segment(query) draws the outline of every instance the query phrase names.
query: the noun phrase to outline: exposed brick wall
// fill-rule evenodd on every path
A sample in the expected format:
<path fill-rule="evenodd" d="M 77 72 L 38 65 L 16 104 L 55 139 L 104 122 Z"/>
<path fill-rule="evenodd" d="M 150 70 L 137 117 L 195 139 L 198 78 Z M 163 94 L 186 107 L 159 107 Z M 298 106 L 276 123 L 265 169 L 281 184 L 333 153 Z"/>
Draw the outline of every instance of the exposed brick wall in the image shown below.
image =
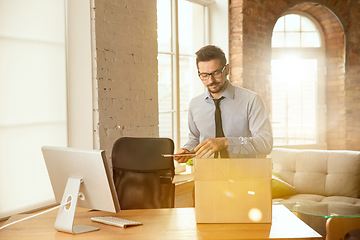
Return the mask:
<path fill-rule="evenodd" d="M 343 9 L 342 16 L 346 20 L 345 27 L 347 34 L 347 38 L 346 55 L 347 53 L 346 64 L 345 88 L 346 120 L 346 148 L 349 149 L 360 150 L 360 1 L 350 1 L 347 9 Z"/>
<path fill-rule="evenodd" d="M 100 148 L 106 151 L 109 157 L 114 141 L 120 137 L 128 136 L 151 137 L 157 137 L 159 132 L 158 127 L 157 67 L 157 29 L 156 0 L 138 0 L 134 1 L 120 0 L 115 1 L 103 0 L 95 0 L 94 17 L 94 36 L 95 52 L 94 71 L 96 78 L 98 99 L 94 99 L 99 107 L 94 110 L 99 112 L 99 124 L 96 130 L 99 134 Z"/>
<path fill-rule="evenodd" d="M 271 48 L 267 47 L 271 45 L 271 30 L 267 26 L 265 6 L 257 3 L 259 1 L 248 1 L 232 0 L 230 3 L 229 15 L 230 23 L 230 31 L 229 56 L 231 67 L 231 72 L 229 78 L 234 85 L 244 87 L 259 93 L 262 97 L 270 115 L 271 113 L 271 96 L 270 67 L 269 60 L 271 56 Z"/>
<path fill-rule="evenodd" d="M 247 0 L 230 0 L 230 62 L 235 71 L 231 73 L 230 80 L 235 81 L 241 73 L 243 77 L 237 84 L 243 86 L 260 93 L 266 102 L 268 108 L 271 113 L 271 94 L 269 90 L 271 86 L 269 75 L 270 75 L 271 45 L 271 34 L 273 26 L 282 13 L 291 9 L 307 12 L 318 20 L 324 31 L 326 44 L 326 60 L 328 72 L 326 81 L 327 103 L 328 110 L 327 115 L 327 135 L 328 149 L 341 149 L 360 150 L 360 27 L 360 2 L 355 0 L 344 1 L 334 0 L 314 1 L 309 2 L 296 0 L 271 0 L 267 1 Z M 344 41 L 344 32 L 346 33 Z"/>

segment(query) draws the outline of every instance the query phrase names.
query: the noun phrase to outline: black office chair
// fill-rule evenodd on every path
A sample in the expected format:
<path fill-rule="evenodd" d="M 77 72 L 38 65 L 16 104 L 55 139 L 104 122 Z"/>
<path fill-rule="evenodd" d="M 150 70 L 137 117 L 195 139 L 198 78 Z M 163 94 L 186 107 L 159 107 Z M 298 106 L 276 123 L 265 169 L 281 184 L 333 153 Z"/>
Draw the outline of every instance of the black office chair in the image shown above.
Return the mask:
<path fill-rule="evenodd" d="M 163 154 L 174 154 L 174 144 L 172 140 L 167 138 L 147 138 L 121 137 L 114 143 L 112 153 L 113 177 L 121 209 L 163 208 L 174 208 L 174 203 L 175 187 L 172 181 L 174 177 L 174 162 L 172 157 L 162 157 Z"/>

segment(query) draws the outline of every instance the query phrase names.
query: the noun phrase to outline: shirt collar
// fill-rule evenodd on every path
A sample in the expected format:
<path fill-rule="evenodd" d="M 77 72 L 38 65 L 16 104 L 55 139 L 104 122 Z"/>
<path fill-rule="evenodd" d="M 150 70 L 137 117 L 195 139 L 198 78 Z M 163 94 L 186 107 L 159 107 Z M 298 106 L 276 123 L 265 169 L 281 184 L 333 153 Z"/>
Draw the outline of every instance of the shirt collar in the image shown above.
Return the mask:
<path fill-rule="evenodd" d="M 232 84 L 229 80 L 228 81 L 227 79 L 228 83 L 225 90 L 223 92 L 220 97 L 223 96 L 226 98 L 234 99 L 235 96 L 234 95 L 235 90 L 233 85 Z M 213 99 L 213 98 L 208 90 L 209 89 L 206 89 L 205 98 L 206 99 Z"/>

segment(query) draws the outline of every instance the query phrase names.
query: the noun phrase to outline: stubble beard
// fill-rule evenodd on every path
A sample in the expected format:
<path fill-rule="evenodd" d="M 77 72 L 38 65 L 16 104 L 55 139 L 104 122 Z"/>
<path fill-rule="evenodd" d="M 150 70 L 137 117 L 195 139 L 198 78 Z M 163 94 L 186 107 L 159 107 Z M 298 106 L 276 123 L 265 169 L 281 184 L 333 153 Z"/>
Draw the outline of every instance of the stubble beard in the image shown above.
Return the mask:
<path fill-rule="evenodd" d="M 220 87 L 214 90 L 211 90 L 210 88 L 213 84 L 214 86 L 214 83 L 211 84 L 207 87 L 209 92 L 212 93 L 218 93 L 225 89 L 226 84 L 227 85 L 227 81 L 226 79 L 222 85 L 218 85 L 222 83 L 220 82 L 221 83 L 216 82 L 215 85 L 217 85 Z"/>

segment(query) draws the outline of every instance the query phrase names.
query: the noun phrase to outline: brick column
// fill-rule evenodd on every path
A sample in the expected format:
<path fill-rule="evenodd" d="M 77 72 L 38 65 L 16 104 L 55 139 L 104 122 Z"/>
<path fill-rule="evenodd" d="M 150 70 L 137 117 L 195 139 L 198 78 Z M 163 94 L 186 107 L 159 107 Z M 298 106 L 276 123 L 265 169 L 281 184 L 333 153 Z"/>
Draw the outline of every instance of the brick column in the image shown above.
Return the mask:
<path fill-rule="evenodd" d="M 95 0 L 94 16 L 95 40 L 95 70 L 98 98 L 93 100 L 98 102 L 98 109 L 93 110 L 99 112 L 99 125 L 95 131 L 99 131 L 101 149 L 106 150 L 107 154 L 111 153 L 112 145 L 117 138 L 125 136 L 158 137 L 158 125 L 157 66 L 157 31 L 156 0 L 139 0 L 133 1 L 119 0 L 115 1 L 101 0 Z"/>

